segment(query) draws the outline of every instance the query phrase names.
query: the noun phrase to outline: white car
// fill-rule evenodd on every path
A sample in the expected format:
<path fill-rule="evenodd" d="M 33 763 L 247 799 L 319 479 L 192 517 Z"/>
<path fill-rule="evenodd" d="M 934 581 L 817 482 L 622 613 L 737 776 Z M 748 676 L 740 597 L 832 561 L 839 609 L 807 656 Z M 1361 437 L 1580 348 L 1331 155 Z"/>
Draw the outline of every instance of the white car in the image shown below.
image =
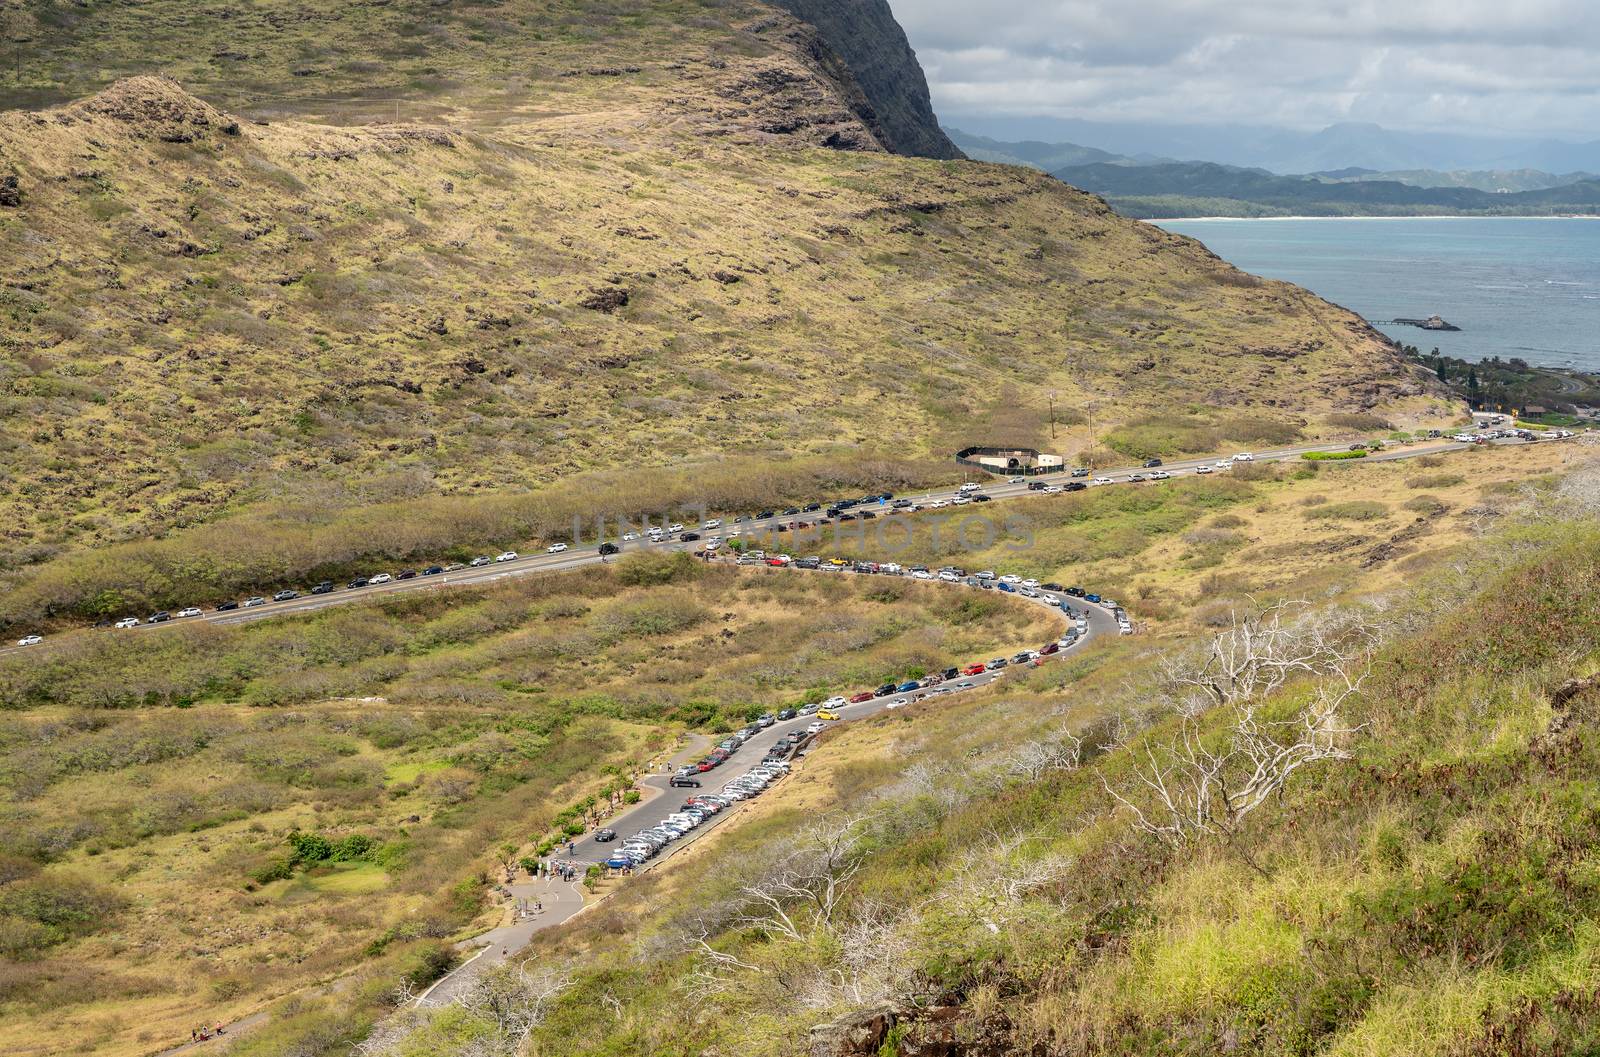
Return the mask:
<path fill-rule="evenodd" d="M 972 504 L 973 500 L 969 496 L 959 496 L 949 501 L 951 505 L 959 506 Z M 942 507 L 946 504 L 942 501 L 933 504 L 936 507 Z"/>
<path fill-rule="evenodd" d="M 391 574 L 381 573 L 370 578 L 369 585 L 377 585 L 391 582 L 393 578 Z M 246 605 L 251 604 L 247 601 Z"/>
<path fill-rule="evenodd" d="M 1037 588 L 1040 586 L 1040 582 L 1036 579 L 1032 578 L 1027 578 L 1020 581 L 1023 586 L 1030 588 Z"/>
<path fill-rule="evenodd" d="M 907 699 L 903 698 L 896 698 L 886 703 L 885 708 L 890 710 L 902 708 L 907 704 Z"/>
<path fill-rule="evenodd" d="M 821 703 L 821 708 L 830 710 L 845 707 L 848 703 L 847 699 L 843 696 L 835 696 L 827 699 Z"/>
<path fill-rule="evenodd" d="M 1214 464 L 1214 468 L 1218 470 L 1230 470 L 1233 464 L 1231 460 L 1220 460 Z"/>
<path fill-rule="evenodd" d="M 470 564 L 473 568 L 486 566 L 492 563 L 493 559 L 486 556 L 482 556 L 472 559 Z"/>
<path fill-rule="evenodd" d="M 190 606 L 177 611 L 176 616 L 180 618 L 190 617 L 194 617 L 202 615 L 202 609 Z"/>
<path fill-rule="evenodd" d="M 40 644 L 43 640 L 42 636 L 36 635 L 28 635 L 17 641 L 17 647 L 25 647 Z"/>
<path fill-rule="evenodd" d="M 1254 460 L 1254 455 L 1251 453 L 1246 452 L 1237 454 L 1233 457 L 1233 461 L 1238 462 L 1249 462 Z"/>
<path fill-rule="evenodd" d="M 135 617 L 128 617 L 116 622 L 114 627 L 118 629 L 129 629 L 138 627 L 140 623 L 139 619 Z"/>
<path fill-rule="evenodd" d="M 921 580 L 930 580 L 934 579 L 934 575 L 930 572 L 926 570 L 914 570 L 911 575 L 914 578 Z"/>
<path fill-rule="evenodd" d="M 621 538 L 623 542 L 632 542 L 637 540 L 640 538 L 638 533 L 634 532 L 627 532 Z"/>
<path fill-rule="evenodd" d="M 1107 477 L 1097 477 L 1093 479 L 1092 483 L 1096 485 L 1110 485 L 1114 483 L 1112 479 Z"/>
<path fill-rule="evenodd" d="M 251 608 L 265 605 L 267 600 L 263 597 L 259 596 L 254 596 L 244 601 L 243 606 L 247 608 Z M 385 575 L 384 582 L 389 578 Z M 379 582 L 375 577 L 373 582 Z"/>
<path fill-rule="evenodd" d="M 517 552 L 513 551 L 507 551 L 496 556 L 494 560 L 497 564 L 516 560 L 519 556 Z"/>
<path fill-rule="evenodd" d="M 1150 475 L 1151 480 L 1167 480 L 1171 479 L 1171 474 L 1165 471 L 1156 471 Z"/>
<path fill-rule="evenodd" d="M 941 571 L 938 575 L 938 579 L 945 582 L 953 583 L 958 582 L 960 578 L 953 572 L 948 571 Z"/>
<path fill-rule="evenodd" d="M 673 523 L 668 526 L 666 530 L 668 534 L 674 534 L 682 532 L 685 526 L 681 523 Z"/>
<path fill-rule="evenodd" d="M 1194 472 L 1198 475 L 1208 475 L 1214 472 L 1212 467 L 1207 465 L 1201 465 L 1196 468 Z"/>
<path fill-rule="evenodd" d="M 940 499 L 932 502 L 929 506 L 930 509 L 942 509 L 948 507 L 952 501 Z M 959 503 L 971 502 L 964 495 L 953 501 Z"/>
<path fill-rule="evenodd" d="M 1022 583 L 1022 578 L 1014 574 L 1006 574 L 999 577 L 999 582 L 1011 585 L 1016 585 Z"/>
<path fill-rule="evenodd" d="M 1007 483 L 1015 485 L 1016 484 L 1021 484 L 1025 483 L 1025 478 L 1021 476 L 1015 476 L 1007 478 Z"/>
<path fill-rule="evenodd" d="M 547 547 L 547 553 L 554 554 L 560 553 L 565 551 L 568 549 L 568 545 L 564 543 L 556 543 Z"/>
<path fill-rule="evenodd" d="M 721 519 L 713 518 L 704 521 L 702 524 L 702 530 L 712 530 L 720 528 L 722 524 Z"/>
<path fill-rule="evenodd" d="M 1050 495 L 1060 494 L 1063 490 L 1061 486 L 1053 485 L 1049 485 L 1042 490 L 1043 494 Z"/>

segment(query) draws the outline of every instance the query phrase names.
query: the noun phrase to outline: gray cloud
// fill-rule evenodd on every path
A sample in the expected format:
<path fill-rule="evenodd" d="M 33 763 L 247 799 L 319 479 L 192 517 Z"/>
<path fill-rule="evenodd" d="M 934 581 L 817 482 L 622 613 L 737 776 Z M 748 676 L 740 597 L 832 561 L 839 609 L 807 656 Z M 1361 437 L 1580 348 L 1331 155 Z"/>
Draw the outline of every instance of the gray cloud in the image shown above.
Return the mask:
<path fill-rule="evenodd" d="M 927 70 L 937 110 L 955 125 L 963 115 L 1033 115 L 1102 121 L 1270 124 L 1312 129 L 1339 122 L 1375 122 L 1394 129 L 1594 139 L 1600 105 L 1600 79 L 1592 58 L 1600 48 L 1600 16 L 1590 0 L 986 0 L 890 0 Z"/>

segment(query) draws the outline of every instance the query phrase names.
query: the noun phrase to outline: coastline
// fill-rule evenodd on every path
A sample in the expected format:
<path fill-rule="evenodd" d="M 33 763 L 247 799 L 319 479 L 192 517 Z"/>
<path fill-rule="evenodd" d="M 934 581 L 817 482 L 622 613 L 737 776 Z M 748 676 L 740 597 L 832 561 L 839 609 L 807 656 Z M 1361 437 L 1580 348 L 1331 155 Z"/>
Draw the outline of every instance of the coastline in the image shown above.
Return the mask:
<path fill-rule="evenodd" d="M 1491 215 L 1449 214 L 1429 215 L 1410 215 L 1324 216 L 1309 215 L 1251 217 L 1239 216 L 1214 216 L 1158 218 L 1134 218 L 1150 224 L 1177 223 L 1195 223 L 1217 221 L 1380 221 L 1435 220 L 1522 220 L 1543 221 L 1566 220 L 1600 220 L 1600 214 L 1529 215 Z"/>

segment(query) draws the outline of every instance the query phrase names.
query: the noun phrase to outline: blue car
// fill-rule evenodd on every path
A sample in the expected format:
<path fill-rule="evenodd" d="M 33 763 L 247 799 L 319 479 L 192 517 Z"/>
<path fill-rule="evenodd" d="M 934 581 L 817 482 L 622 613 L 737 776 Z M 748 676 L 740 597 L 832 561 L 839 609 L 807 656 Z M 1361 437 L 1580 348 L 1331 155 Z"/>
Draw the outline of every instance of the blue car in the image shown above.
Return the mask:
<path fill-rule="evenodd" d="M 618 855 L 610 858 L 605 861 L 605 866 L 612 869 L 622 869 L 633 865 L 632 860 L 626 857 Z"/>
<path fill-rule="evenodd" d="M 1096 594 L 1087 594 L 1085 597 L 1086 601 L 1093 603 L 1098 603 L 1101 601 L 1101 597 Z"/>
<path fill-rule="evenodd" d="M 1015 593 L 1015 589 L 1012 585 L 1002 582 L 997 584 L 999 590 L 1009 593 Z"/>
<path fill-rule="evenodd" d="M 909 681 L 897 687 L 896 692 L 903 693 L 921 689 L 920 683 L 916 681 Z"/>

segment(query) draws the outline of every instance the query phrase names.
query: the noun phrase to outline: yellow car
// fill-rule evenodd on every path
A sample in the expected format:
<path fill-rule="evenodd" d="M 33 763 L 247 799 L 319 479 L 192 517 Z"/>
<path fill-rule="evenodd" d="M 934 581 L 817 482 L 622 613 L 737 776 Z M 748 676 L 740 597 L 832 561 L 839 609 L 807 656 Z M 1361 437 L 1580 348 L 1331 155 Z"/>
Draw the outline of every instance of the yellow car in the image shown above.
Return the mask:
<path fill-rule="evenodd" d="M 816 713 L 818 720 L 831 721 L 837 720 L 840 718 L 838 714 L 829 710 L 821 710 Z"/>

